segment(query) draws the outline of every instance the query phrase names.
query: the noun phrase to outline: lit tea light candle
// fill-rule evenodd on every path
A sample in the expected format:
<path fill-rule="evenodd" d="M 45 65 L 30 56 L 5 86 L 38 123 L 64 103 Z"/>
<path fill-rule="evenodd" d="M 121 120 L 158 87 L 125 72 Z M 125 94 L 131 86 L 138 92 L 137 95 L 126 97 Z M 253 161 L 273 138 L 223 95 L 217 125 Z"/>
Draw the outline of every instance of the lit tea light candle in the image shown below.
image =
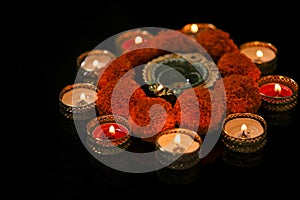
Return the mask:
<path fill-rule="evenodd" d="M 255 41 L 251 42 L 245 43 L 240 46 L 240 52 L 244 54 L 249 58 L 261 69 L 263 75 L 269 74 L 273 72 L 274 72 L 277 67 L 277 48 L 273 45 L 270 43 L 258 41 Z"/>
<path fill-rule="evenodd" d="M 278 83 L 267 83 L 263 85 L 259 88 L 261 94 L 266 96 L 275 97 L 288 97 L 292 95 L 293 93 L 293 92 L 288 86 Z"/>
<path fill-rule="evenodd" d="M 150 41 L 153 37 L 153 35 L 147 31 L 140 29 L 136 29 L 134 30 L 130 30 L 123 33 L 122 33 L 116 37 L 115 42 L 117 48 L 121 53 L 132 50 L 138 48 L 143 45 Z"/>
<path fill-rule="evenodd" d="M 298 92 L 298 84 L 292 79 L 288 77 L 279 75 L 269 75 L 261 78 L 258 82 L 260 92 L 262 99 L 262 103 L 261 107 L 266 110 L 278 112 L 285 111 L 289 110 L 296 106 L 297 102 Z"/>
<path fill-rule="evenodd" d="M 130 144 L 130 130 L 128 122 L 125 118 L 115 115 L 103 115 L 95 118 L 89 121 L 87 125 L 87 143 L 90 150 L 95 153 L 105 155 L 110 155 L 122 152 L 128 148 Z"/>
<path fill-rule="evenodd" d="M 67 118 L 72 119 L 76 118 L 77 119 L 88 119 L 88 117 L 95 114 L 95 103 L 97 99 L 97 89 L 94 85 L 86 83 L 76 83 L 76 84 L 65 86 L 67 87 L 63 88 L 59 95 L 59 99 L 60 109 L 61 113 Z"/>
<path fill-rule="evenodd" d="M 189 36 L 194 39 L 196 38 L 196 37 L 202 30 L 207 29 L 218 29 L 213 24 L 207 23 L 191 23 L 193 24 L 188 24 L 184 26 L 181 30 L 183 33 Z"/>
<path fill-rule="evenodd" d="M 90 83 L 95 85 L 98 81 L 99 74 L 100 70 L 108 66 L 116 57 L 113 53 L 107 50 L 102 50 L 96 49 L 89 51 L 85 52 L 78 56 L 76 61 L 77 65 L 78 72 L 77 73 L 77 82 L 85 82 Z"/>
<path fill-rule="evenodd" d="M 249 153 L 252 152 L 257 151 L 263 147 L 266 143 L 266 139 L 267 128 L 266 121 L 260 116 L 255 114 L 249 113 L 236 113 L 234 114 L 230 114 L 225 120 L 222 135 L 222 141 L 226 147 L 234 151 L 245 153 Z"/>
<path fill-rule="evenodd" d="M 202 140 L 200 136 L 196 132 L 186 129 L 178 128 L 170 129 L 165 131 L 157 138 L 156 143 L 156 147 L 159 151 L 156 151 L 156 157 L 159 163 L 168 167 L 172 169 L 186 169 L 191 167 L 198 163 L 200 159 L 199 156 L 199 151 L 202 144 Z"/>
<path fill-rule="evenodd" d="M 162 151 L 167 151 L 171 153 L 191 153 L 196 151 L 199 150 L 200 145 L 199 142 L 194 141 L 190 136 L 183 134 L 177 133 L 173 133 L 171 134 L 167 134 L 160 137 L 159 137 L 157 142 L 159 146 L 160 146 Z"/>
<path fill-rule="evenodd" d="M 97 73 L 99 70 L 100 69 L 107 66 L 110 62 L 116 58 L 116 56 L 111 52 L 107 50 L 91 50 L 93 51 L 89 51 L 82 54 L 77 58 L 77 65 L 83 69 L 89 72 L 93 71 L 93 72 Z"/>
<path fill-rule="evenodd" d="M 108 124 L 104 124 L 100 125 L 94 129 L 93 134 L 93 135 L 96 139 L 105 140 L 110 139 L 108 140 L 113 140 L 122 138 L 129 134 L 129 130 L 124 125 L 115 123 L 106 123 Z"/>

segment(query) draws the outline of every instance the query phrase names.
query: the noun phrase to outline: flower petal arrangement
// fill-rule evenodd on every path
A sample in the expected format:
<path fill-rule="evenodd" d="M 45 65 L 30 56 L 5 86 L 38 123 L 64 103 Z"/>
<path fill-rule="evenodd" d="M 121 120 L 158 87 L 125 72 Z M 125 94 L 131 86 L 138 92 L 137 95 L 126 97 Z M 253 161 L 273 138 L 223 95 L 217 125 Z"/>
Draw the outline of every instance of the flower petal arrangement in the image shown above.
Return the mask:
<path fill-rule="evenodd" d="M 117 114 L 127 118 L 130 123 L 133 134 L 148 142 L 153 143 L 158 135 L 167 129 L 178 127 L 183 127 L 194 130 L 200 135 L 204 137 L 211 130 L 216 130 L 222 125 L 224 116 L 232 113 L 241 112 L 245 112 L 256 113 L 261 105 L 261 98 L 257 82 L 261 75 L 260 69 L 248 58 L 239 52 L 238 46 L 226 31 L 217 28 L 215 29 L 204 29 L 197 36 L 195 41 L 187 36 L 182 38 L 183 33 L 176 30 L 162 30 L 153 36 L 151 40 L 147 42 L 149 46 L 125 52 L 113 61 L 99 74 L 98 89 L 98 98 L 96 105 L 99 115 L 106 114 Z M 199 48 L 202 54 L 206 53 L 215 64 L 209 67 L 207 71 L 212 74 L 204 74 L 204 80 L 211 80 L 208 87 L 203 84 L 196 84 L 192 87 L 187 87 L 179 94 L 173 94 L 173 101 L 169 101 L 168 97 L 160 96 L 156 96 L 153 92 L 149 91 L 149 82 L 145 81 L 143 85 L 139 84 L 137 80 L 142 80 L 145 75 L 145 71 L 139 71 L 135 69 L 138 66 L 149 66 L 149 63 L 165 57 L 171 53 L 177 54 L 184 53 L 191 55 L 197 50 L 199 54 Z M 172 73 L 163 73 L 164 77 L 172 80 Z M 170 52 L 167 47 L 171 47 L 175 52 Z M 160 65 L 167 64 L 162 61 Z M 217 70 L 220 75 L 216 75 Z M 176 69 L 180 74 L 180 70 Z M 180 35 L 179 39 L 176 38 Z M 195 59 L 192 55 L 191 58 Z"/>

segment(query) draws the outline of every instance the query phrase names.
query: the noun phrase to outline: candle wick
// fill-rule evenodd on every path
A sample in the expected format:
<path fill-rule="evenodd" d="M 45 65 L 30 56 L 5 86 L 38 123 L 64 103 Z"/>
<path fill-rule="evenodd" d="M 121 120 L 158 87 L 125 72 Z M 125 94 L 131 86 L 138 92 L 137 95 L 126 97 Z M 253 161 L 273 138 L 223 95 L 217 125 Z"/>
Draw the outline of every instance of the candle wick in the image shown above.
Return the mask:
<path fill-rule="evenodd" d="M 76 105 L 78 106 L 82 106 L 87 104 L 87 100 L 86 102 L 83 98 L 81 101 L 80 99 L 79 103 L 78 101 Z"/>
<path fill-rule="evenodd" d="M 248 132 L 245 132 L 244 129 L 240 135 L 239 133 L 239 137 L 242 138 L 250 138 L 250 132 L 246 131 Z"/>
<path fill-rule="evenodd" d="M 182 147 L 177 143 L 175 145 L 177 146 L 173 148 L 173 151 L 177 153 L 180 153 L 184 151 L 184 148 Z"/>

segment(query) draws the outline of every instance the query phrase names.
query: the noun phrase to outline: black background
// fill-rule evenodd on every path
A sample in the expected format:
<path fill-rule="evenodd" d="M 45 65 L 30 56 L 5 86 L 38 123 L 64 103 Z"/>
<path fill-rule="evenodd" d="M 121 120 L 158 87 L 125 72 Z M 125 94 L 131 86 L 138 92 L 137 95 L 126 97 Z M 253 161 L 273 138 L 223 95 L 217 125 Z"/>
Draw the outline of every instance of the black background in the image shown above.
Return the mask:
<path fill-rule="evenodd" d="M 10 14 L 4 17 L 3 39 L 7 45 L 6 49 L 8 66 L 2 76 L 5 84 L 7 98 L 11 94 L 10 103 L 4 102 L 4 108 L 9 111 L 6 117 L 9 131 L 4 132 L 5 161 L 2 165 L 6 167 L 4 183 L 10 195 L 19 194 L 25 196 L 72 198 L 78 197 L 99 198 L 108 196 L 124 198 L 144 198 L 149 196 L 157 198 L 162 191 L 167 195 L 181 195 L 201 197 L 206 194 L 212 197 L 221 193 L 225 198 L 236 196 L 237 192 L 243 195 L 260 196 L 257 192 L 270 196 L 282 194 L 287 198 L 295 192 L 292 181 L 298 181 L 299 171 L 298 159 L 299 155 L 298 138 L 299 106 L 296 106 L 296 118 L 288 125 L 268 127 L 269 138 L 263 162 L 255 167 L 239 167 L 226 164 L 219 156 L 202 167 L 200 177 L 188 184 L 168 184 L 160 180 L 155 173 L 135 174 L 120 173 L 102 166 L 98 168 L 91 164 L 89 156 L 81 143 L 77 141 L 61 125 L 58 103 L 58 94 L 63 87 L 73 83 L 76 73 L 76 58 L 82 53 L 92 49 L 107 38 L 126 30 L 141 27 L 160 27 L 180 30 L 187 23 L 211 23 L 223 30 L 228 32 L 237 45 L 250 41 L 257 40 L 271 42 L 278 50 L 278 67 L 275 73 L 291 77 L 300 84 L 299 67 L 299 41 L 297 29 L 298 24 L 296 7 L 292 5 L 263 6 L 258 2 L 228 5 L 217 3 L 210 5 L 198 2 L 167 3 L 167 7 L 150 1 L 134 4 L 109 2 L 96 4 L 80 2 L 76 5 L 36 5 L 32 7 L 26 5 L 10 6 Z"/>

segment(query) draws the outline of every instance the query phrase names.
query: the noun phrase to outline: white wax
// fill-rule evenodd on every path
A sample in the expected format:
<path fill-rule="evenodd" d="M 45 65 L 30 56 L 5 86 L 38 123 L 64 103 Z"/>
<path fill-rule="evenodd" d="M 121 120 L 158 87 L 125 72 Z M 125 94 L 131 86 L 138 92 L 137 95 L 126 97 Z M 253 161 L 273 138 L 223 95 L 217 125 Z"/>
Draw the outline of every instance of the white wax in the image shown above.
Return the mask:
<path fill-rule="evenodd" d="M 264 133 L 264 129 L 260 122 L 254 119 L 250 118 L 235 118 L 226 122 L 225 126 L 224 127 L 224 131 L 229 135 L 236 138 L 240 138 L 239 136 L 242 131 L 241 128 L 244 123 L 247 127 L 247 132 L 249 132 L 250 136 L 250 138 L 254 138 Z"/>
<path fill-rule="evenodd" d="M 252 47 L 246 47 L 241 49 L 240 52 L 244 54 L 249 58 L 255 63 L 261 63 L 268 62 L 276 58 L 276 53 L 271 49 L 266 47 L 254 46 Z M 258 50 L 262 51 L 263 55 L 262 57 L 258 57 L 256 54 L 257 50 Z"/>
<path fill-rule="evenodd" d="M 107 66 L 107 64 L 115 58 L 114 55 L 111 54 L 105 51 L 104 52 L 94 53 L 89 54 L 82 62 L 80 65 L 81 65 L 81 67 L 87 71 L 96 71 L 106 66 Z"/>
<path fill-rule="evenodd" d="M 83 100 L 88 104 L 95 102 L 97 98 L 97 92 L 91 89 L 85 88 L 73 88 L 65 93 L 62 97 L 61 101 L 66 105 L 71 106 L 78 106 L 79 102 Z M 81 98 L 84 96 L 84 99 Z"/>
<path fill-rule="evenodd" d="M 190 153 L 194 152 L 198 150 L 200 146 L 199 142 L 195 141 L 194 139 L 189 136 L 185 134 L 178 133 L 171 133 L 169 134 L 165 134 L 158 138 L 157 142 L 162 149 L 169 152 L 174 153 L 176 153 L 175 149 L 178 147 L 176 143 L 175 142 L 175 136 L 178 134 L 180 135 L 180 140 L 179 147 L 182 148 L 183 148 L 183 152 L 180 153 Z"/>

